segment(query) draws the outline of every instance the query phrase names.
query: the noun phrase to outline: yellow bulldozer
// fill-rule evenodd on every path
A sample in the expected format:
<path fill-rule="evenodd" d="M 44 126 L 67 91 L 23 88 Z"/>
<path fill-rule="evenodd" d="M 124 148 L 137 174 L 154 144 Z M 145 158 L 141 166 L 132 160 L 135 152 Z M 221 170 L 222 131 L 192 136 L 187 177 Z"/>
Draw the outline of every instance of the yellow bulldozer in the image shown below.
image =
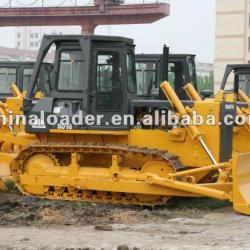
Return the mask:
<path fill-rule="evenodd" d="M 165 81 L 161 85 L 161 89 L 167 100 L 141 98 L 137 95 L 133 39 L 118 37 L 94 36 L 45 36 L 42 43 L 30 84 L 25 97 L 12 85 L 15 96 L 8 98 L 1 105 L 2 120 L 7 117 L 6 121 L 1 123 L 0 134 L 1 147 L 0 154 L 1 169 L 4 166 L 10 169 L 10 174 L 19 190 L 25 194 L 51 199 L 71 200 L 142 205 L 152 205 L 165 204 L 172 196 L 187 197 L 205 197 L 232 201 L 235 211 L 250 215 L 250 171 L 248 167 L 250 156 L 248 152 L 243 153 L 233 152 L 233 124 L 229 125 L 224 124 L 225 115 L 236 116 L 237 102 L 220 100 L 210 101 L 181 101 L 169 83 Z M 42 63 L 47 53 L 54 44 L 56 47 L 53 76 L 53 81 L 47 94 L 36 94 L 42 83 L 37 80 Z M 214 116 L 216 123 L 212 126 L 206 123 L 195 125 L 194 111 L 203 118 Z M 9 117 L 10 110 L 15 116 L 14 120 Z M 174 117 L 179 119 L 177 123 L 173 123 Z M 26 121 L 25 126 L 20 122 Z M 189 118 L 190 122 L 183 122 Z"/>
<path fill-rule="evenodd" d="M 234 123 L 233 136 L 233 150 L 241 153 L 245 153 L 250 151 L 250 139 L 249 141 L 250 133 L 250 86 L 249 82 L 250 70 L 250 64 L 234 64 L 230 65 L 227 65 L 222 81 L 220 89 L 213 97 L 204 98 L 206 102 L 221 101 L 231 102 L 235 102 L 237 106 L 236 109 L 236 113 L 238 117 L 238 124 Z M 191 100 L 196 101 L 201 101 L 202 99 L 192 84 L 189 83 L 184 86 L 185 91 Z M 212 92 L 210 91 L 204 91 L 207 92 Z"/>

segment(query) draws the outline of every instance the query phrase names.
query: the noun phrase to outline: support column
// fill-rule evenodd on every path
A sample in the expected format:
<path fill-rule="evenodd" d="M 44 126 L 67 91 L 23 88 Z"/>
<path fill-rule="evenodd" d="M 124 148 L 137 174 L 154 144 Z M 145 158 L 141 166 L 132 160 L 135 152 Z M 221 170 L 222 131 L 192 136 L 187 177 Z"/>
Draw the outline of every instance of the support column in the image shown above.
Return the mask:
<path fill-rule="evenodd" d="M 82 34 L 85 35 L 93 35 L 94 33 L 94 31 L 97 26 L 98 25 L 89 22 L 85 22 L 82 26 Z"/>

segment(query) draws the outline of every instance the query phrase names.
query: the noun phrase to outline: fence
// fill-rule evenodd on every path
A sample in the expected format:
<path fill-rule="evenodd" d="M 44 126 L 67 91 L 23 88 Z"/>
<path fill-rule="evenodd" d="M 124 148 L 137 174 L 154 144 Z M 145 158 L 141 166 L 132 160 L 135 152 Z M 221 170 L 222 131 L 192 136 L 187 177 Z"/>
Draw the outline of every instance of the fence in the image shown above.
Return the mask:
<path fill-rule="evenodd" d="M 73 6 L 93 6 L 94 4 L 94 0 L 53 0 L 52 4 L 50 0 L 0 0 L 0 8 L 14 8 L 19 7 L 17 8 L 28 7 L 54 7 Z M 140 4 L 159 3 L 170 3 L 170 0 L 125 0 L 126 5 L 127 4 Z"/>

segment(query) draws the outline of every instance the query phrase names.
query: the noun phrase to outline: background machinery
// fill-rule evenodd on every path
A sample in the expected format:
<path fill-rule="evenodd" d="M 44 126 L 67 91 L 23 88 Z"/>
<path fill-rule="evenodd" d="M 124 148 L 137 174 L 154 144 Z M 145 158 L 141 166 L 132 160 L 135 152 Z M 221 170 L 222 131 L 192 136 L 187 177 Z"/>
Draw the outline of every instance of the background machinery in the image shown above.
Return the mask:
<path fill-rule="evenodd" d="M 45 36 L 43 40 L 27 94 L 24 99 L 17 93 L 17 97 L 7 98 L 6 104 L 9 109 L 11 103 L 21 103 L 17 111 L 22 109 L 27 119 L 36 116 L 35 122 L 26 123 L 25 132 L 20 129 L 14 133 L 8 130 L 7 137 L 1 137 L 2 144 L 11 143 L 12 147 L 6 147 L 9 151 L 2 150 L 0 154 L 1 163 L 9 166 L 17 187 L 24 193 L 52 199 L 76 200 L 130 204 L 151 205 L 164 204 L 173 196 L 198 197 L 203 196 L 232 201 L 236 211 L 250 215 L 249 179 L 250 173 L 248 166 L 250 153 L 240 154 L 234 152 L 232 157 L 232 145 L 233 125 L 229 126 L 224 125 L 223 118 L 226 114 L 236 115 L 236 106 L 235 102 L 217 101 L 189 101 L 181 102 L 174 90 L 168 82 L 163 82 L 160 87 L 167 100 L 138 98 L 137 91 L 133 40 L 119 37 L 87 36 Z M 191 124 L 183 125 L 179 123 L 174 127 L 167 117 L 161 118 L 162 123 L 145 124 L 143 116 L 147 114 L 155 115 L 157 111 L 169 111 L 174 112 L 181 120 L 188 115 L 193 119 L 192 112 L 194 110 L 203 117 L 213 114 L 222 125 L 209 126 L 204 124 L 198 126 Z M 52 45 L 56 46 L 52 89 L 49 94 L 37 97 L 37 81 L 43 60 Z M 134 117 L 133 123 L 114 123 L 113 118 L 116 115 Z M 101 114 L 100 122 L 86 123 L 87 116 Z M 72 122 L 77 117 L 85 123 Z M 61 118 L 65 115 L 70 119 L 66 122 Z M 51 122 L 51 114 L 57 122 Z M 7 128 L 3 125 L 2 130 Z"/>
<path fill-rule="evenodd" d="M 248 64 L 233 64 L 231 65 L 227 65 L 222 82 L 220 90 L 224 91 L 228 94 L 233 93 L 235 94 L 235 98 L 239 101 L 245 102 L 249 102 L 250 94 L 250 65 Z M 249 98 L 243 97 L 242 92 Z"/>
<path fill-rule="evenodd" d="M 155 99 L 159 99 L 160 84 L 162 81 L 167 79 L 181 100 L 187 100 L 188 97 L 183 89 L 184 83 L 192 83 L 196 90 L 197 88 L 197 81 L 195 61 L 195 55 L 187 54 L 168 54 L 168 48 L 164 47 L 163 54 L 140 54 L 136 55 L 136 65 L 137 87 L 137 91 L 138 95 L 150 98 L 154 97 Z M 165 98 L 162 94 L 163 100 Z"/>
<path fill-rule="evenodd" d="M 250 65 L 248 64 L 229 64 L 231 65 L 227 65 L 225 70 L 220 89 L 215 95 L 210 95 L 210 97 L 220 98 L 225 100 L 229 100 L 229 98 L 232 102 L 234 100 L 240 102 L 249 102 L 250 100 Z M 193 97 L 189 95 L 193 92 L 189 83 L 189 87 L 184 87 L 185 90 L 190 99 L 199 101 L 201 99 L 196 96 L 196 98 L 191 98 Z M 210 90 L 205 90 L 209 93 L 213 91 Z M 197 88 L 192 84 L 195 90 L 197 91 Z"/>
<path fill-rule="evenodd" d="M 242 125 L 234 123 L 233 138 L 233 150 L 237 152 L 244 153 L 250 151 L 250 106 L 249 108 L 250 100 L 249 98 L 250 94 L 250 65 L 246 64 L 234 64 L 232 65 L 227 65 L 221 85 L 220 90 L 212 97 L 206 99 L 206 101 L 212 102 L 216 101 L 235 102 L 237 106 L 236 109 L 236 114 L 242 118 L 237 121 Z M 196 101 L 201 101 L 201 98 L 198 93 L 192 85 L 193 84 L 187 84 L 183 87 L 191 100 Z"/>
<path fill-rule="evenodd" d="M 7 62 L 4 61 L 0 62 L 0 97 L 3 101 L 5 97 L 11 97 L 12 95 L 10 88 L 11 84 L 15 84 L 21 92 L 26 91 L 31 79 L 32 74 L 34 65 L 36 63 L 32 62 L 23 62 L 15 61 Z M 40 74 L 39 75 L 38 81 L 41 82 L 45 83 L 43 87 L 45 88 L 40 90 L 43 92 L 47 92 L 47 94 L 50 90 L 51 78 L 52 69 L 49 63 L 43 63 Z"/>

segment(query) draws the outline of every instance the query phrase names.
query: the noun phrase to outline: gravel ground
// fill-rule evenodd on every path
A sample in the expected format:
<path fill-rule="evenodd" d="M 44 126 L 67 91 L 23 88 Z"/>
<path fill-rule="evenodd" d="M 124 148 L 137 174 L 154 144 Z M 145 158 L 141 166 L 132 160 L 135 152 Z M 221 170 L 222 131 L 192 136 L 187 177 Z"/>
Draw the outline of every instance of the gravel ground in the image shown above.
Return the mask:
<path fill-rule="evenodd" d="M 0 193 L 0 249 L 67 249 L 71 250 L 80 249 L 112 249 L 127 250 L 152 249 L 250 249 L 250 217 L 235 213 L 229 204 L 208 199 L 182 199 L 174 200 L 167 206 L 151 208 L 146 207 L 130 206 L 105 205 L 92 203 L 76 202 L 48 201 L 32 197 L 28 197 L 15 193 Z"/>

